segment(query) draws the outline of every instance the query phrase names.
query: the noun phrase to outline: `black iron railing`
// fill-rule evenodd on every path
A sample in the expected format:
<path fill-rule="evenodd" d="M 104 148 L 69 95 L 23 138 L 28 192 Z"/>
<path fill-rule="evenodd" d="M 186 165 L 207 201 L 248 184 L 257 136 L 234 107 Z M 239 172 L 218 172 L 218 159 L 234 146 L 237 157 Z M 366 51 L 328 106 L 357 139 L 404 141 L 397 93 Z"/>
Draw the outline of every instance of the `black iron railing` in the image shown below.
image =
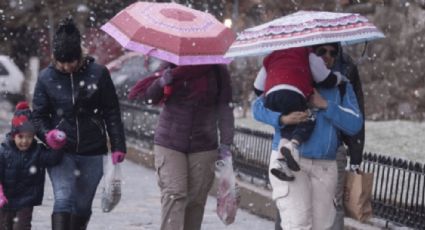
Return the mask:
<path fill-rule="evenodd" d="M 417 229 L 425 229 L 425 165 L 418 163 L 389 157 L 376 154 L 366 153 L 363 156 L 362 169 L 366 172 L 374 172 L 373 202 L 372 200 L 374 215 L 389 221 Z M 232 148 L 234 154 L 235 170 L 250 176 L 268 181 L 268 167 L 271 150 L 272 134 L 268 132 L 253 130 L 248 128 L 236 127 L 234 141 Z M 152 148 L 153 142 L 154 127 L 159 113 L 159 109 L 126 102 L 121 102 L 121 107 L 126 131 L 129 136 L 137 138 L 148 148 Z"/>
<path fill-rule="evenodd" d="M 362 169 L 366 172 L 370 172 L 374 173 L 374 181 L 372 205 L 374 214 L 387 220 L 417 229 L 425 229 L 425 165 L 415 162 L 383 156 L 377 154 L 365 153 L 363 159 Z"/>

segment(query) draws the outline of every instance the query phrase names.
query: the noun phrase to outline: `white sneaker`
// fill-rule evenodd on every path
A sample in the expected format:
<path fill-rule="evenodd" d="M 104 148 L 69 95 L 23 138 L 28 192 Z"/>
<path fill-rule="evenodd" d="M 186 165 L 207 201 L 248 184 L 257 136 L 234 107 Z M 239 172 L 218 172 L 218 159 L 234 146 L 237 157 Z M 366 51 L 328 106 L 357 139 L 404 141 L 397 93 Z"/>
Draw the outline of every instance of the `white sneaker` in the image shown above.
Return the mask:
<path fill-rule="evenodd" d="M 282 159 L 278 159 L 274 160 L 273 165 L 277 167 L 270 170 L 271 174 L 275 176 L 279 179 L 283 181 L 293 181 L 295 178 L 293 174 L 289 168 L 285 159 L 281 158 Z"/>

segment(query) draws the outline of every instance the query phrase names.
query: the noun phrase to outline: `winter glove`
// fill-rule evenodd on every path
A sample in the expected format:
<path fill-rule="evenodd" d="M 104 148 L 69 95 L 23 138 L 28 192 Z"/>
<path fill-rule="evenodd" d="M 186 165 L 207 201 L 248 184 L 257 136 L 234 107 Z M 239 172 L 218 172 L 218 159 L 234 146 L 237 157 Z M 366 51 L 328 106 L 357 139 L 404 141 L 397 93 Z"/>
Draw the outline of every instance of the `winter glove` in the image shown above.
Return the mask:
<path fill-rule="evenodd" d="M 350 170 L 351 172 L 360 173 L 360 165 L 354 164 L 350 164 Z"/>
<path fill-rule="evenodd" d="M 324 81 L 328 76 L 331 72 L 331 70 L 327 68 L 325 63 L 323 59 L 315 54 L 314 53 L 310 53 L 309 56 L 309 62 L 310 68 L 313 78 L 313 80 L 317 83 Z"/>
<path fill-rule="evenodd" d="M 51 129 L 46 135 L 46 141 L 49 147 L 53 149 L 54 150 L 58 150 L 62 148 L 66 143 L 66 135 L 63 131 L 56 129 Z"/>
<path fill-rule="evenodd" d="M 2 208 L 7 202 L 8 204 L 8 201 L 5 195 L 3 189 L 3 187 L 0 183 L 0 208 Z"/>
<path fill-rule="evenodd" d="M 112 158 L 112 162 L 114 165 L 123 161 L 125 157 L 125 153 L 124 153 L 120 151 L 114 151 L 111 156 Z"/>
<path fill-rule="evenodd" d="M 219 149 L 218 147 L 219 153 L 219 159 L 225 159 L 227 157 L 232 156 L 232 154 L 230 150 L 230 146 L 225 144 L 220 144 Z"/>
<path fill-rule="evenodd" d="M 173 80 L 172 72 L 171 68 L 169 68 L 165 69 L 162 73 L 161 77 L 159 79 L 159 85 L 162 87 L 164 87 L 171 84 Z"/>

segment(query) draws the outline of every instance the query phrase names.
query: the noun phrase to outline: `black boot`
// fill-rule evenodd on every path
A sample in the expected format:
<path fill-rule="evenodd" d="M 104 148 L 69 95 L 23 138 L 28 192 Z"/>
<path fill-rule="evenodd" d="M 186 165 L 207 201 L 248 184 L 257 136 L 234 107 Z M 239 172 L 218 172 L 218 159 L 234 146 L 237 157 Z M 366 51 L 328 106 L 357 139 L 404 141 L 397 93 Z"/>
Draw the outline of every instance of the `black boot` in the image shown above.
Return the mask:
<path fill-rule="evenodd" d="M 86 230 L 87 228 L 88 223 L 90 218 L 90 215 L 86 216 L 81 216 L 73 214 L 71 216 L 71 230 Z"/>
<path fill-rule="evenodd" d="M 70 230 L 70 226 L 71 214 L 66 212 L 59 212 L 57 213 L 53 213 L 51 217 L 52 219 L 52 230 Z"/>

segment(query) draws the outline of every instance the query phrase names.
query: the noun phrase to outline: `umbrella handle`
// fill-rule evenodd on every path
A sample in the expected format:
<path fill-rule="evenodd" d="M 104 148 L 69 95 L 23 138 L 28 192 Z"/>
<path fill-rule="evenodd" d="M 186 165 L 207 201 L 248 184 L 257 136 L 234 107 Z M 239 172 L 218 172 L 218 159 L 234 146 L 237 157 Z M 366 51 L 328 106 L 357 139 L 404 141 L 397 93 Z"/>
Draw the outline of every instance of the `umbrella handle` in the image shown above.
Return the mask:
<path fill-rule="evenodd" d="M 360 57 L 358 57 L 355 64 L 358 65 L 359 65 L 365 61 L 367 57 L 366 58 L 366 54 L 368 42 L 366 41 L 364 45 L 362 53 Z"/>
<path fill-rule="evenodd" d="M 361 57 L 364 57 L 365 54 L 367 49 L 368 41 L 366 41 L 364 45 L 363 51 Z"/>

